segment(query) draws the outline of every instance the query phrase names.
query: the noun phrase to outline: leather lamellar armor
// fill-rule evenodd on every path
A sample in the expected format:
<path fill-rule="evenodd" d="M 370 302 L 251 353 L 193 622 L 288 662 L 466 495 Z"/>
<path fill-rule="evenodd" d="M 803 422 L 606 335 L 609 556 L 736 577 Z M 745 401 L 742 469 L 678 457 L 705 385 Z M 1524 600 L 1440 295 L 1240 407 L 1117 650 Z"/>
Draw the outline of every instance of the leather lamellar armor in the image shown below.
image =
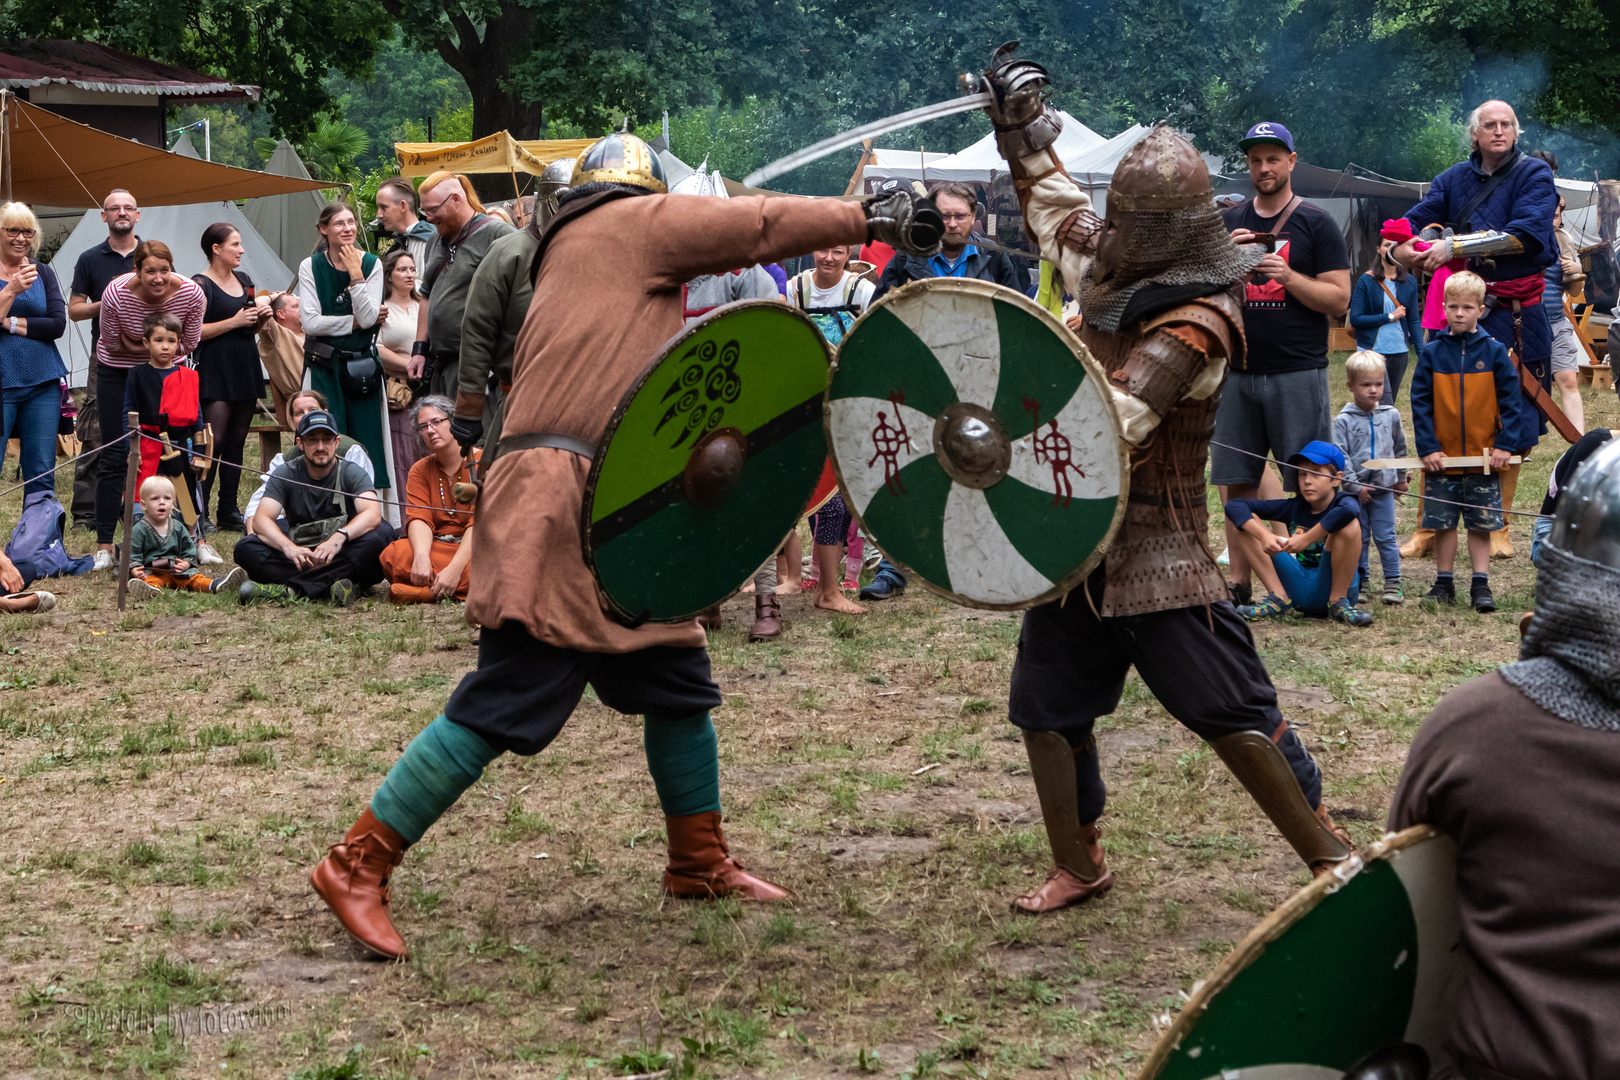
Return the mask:
<path fill-rule="evenodd" d="M 1206 474 L 1209 444 L 1220 398 L 1219 384 L 1206 398 L 1181 397 L 1175 401 L 1146 445 L 1133 450 L 1129 500 L 1121 527 L 1106 558 L 1102 616 L 1126 616 L 1214 603 L 1228 598 L 1225 580 L 1209 548 Z M 1213 351 L 1224 352 L 1227 370 L 1244 356 L 1241 284 L 1153 315 L 1110 332 L 1085 323 L 1079 335 L 1114 382 L 1160 390 L 1168 379 L 1184 387 L 1207 369 L 1210 355 L 1171 331 L 1182 325 L 1201 331 L 1187 336 L 1213 342 Z"/>

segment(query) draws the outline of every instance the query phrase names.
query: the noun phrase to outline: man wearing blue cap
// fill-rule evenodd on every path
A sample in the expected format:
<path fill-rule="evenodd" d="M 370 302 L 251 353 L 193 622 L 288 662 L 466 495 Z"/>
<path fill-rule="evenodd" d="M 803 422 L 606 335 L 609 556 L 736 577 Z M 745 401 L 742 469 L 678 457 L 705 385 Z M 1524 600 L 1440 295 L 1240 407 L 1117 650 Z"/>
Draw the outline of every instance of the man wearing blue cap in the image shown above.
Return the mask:
<path fill-rule="evenodd" d="M 1331 409 L 1327 370 L 1330 319 L 1339 319 L 1347 309 L 1351 291 L 1348 251 L 1340 230 L 1326 212 L 1292 193 L 1291 176 L 1297 160 L 1292 134 L 1281 123 L 1260 122 L 1238 144 L 1246 155 L 1255 197 L 1223 212 L 1224 221 L 1239 245 L 1272 236 L 1272 251 L 1256 268 L 1245 290 L 1243 317 L 1248 346 L 1247 363 L 1230 371 L 1217 414 L 1211 454 L 1211 483 L 1226 487 L 1225 498 L 1258 497 L 1267 455 L 1282 463 L 1310 441 L 1330 441 Z M 1247 591 L 1251 566 L 1229 526 L 1230 577 L 1242 593 Z M 1284 469 L 1285 490 L 1298 491 L 1293 470 Z"/>
<path fill-rule="evenodd" d="M 1355 588 L 1362 538 L 1358 499 L 1340 490 L 1346 461 L 1341 449 L 1326 441 L 1311 441 L 1287 459 L 1285 472 L 1297 476 L 1298 496 L 1276 500 L 1233 498 L 1226 503 L 1225 514 L 1237 538 L 1232 551 L 1243 550 L 1268 592 L 1263 600 L 1237 609 L 1249 622 L 1280 617 L 1291 608 L 1307 615 L 1325 616 L 1358 628 L 1372 625 L 1372 616 L 1356 607 L 1350 592 Z M 1283 523 L 1290 534 L 1285 538 L 1265 527 L 1264 521 Z"/>

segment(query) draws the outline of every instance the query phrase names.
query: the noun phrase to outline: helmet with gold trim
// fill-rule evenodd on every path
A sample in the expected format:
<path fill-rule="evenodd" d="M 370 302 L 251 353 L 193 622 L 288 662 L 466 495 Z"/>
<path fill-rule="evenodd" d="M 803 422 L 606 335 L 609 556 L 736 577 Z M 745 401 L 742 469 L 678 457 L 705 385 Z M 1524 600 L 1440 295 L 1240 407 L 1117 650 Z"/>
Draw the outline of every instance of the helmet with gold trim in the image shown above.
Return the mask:
<path fill-rule="evenodd" d="M 643 140 L 629 133 L 612 133 L 598 140 L 581 153 L 575 163 L 572 179 L 573 188 L 595 183 L 627 184 L 655 193 L 667 193 L 668 187 L 661 164 L 653 151 Z"/>

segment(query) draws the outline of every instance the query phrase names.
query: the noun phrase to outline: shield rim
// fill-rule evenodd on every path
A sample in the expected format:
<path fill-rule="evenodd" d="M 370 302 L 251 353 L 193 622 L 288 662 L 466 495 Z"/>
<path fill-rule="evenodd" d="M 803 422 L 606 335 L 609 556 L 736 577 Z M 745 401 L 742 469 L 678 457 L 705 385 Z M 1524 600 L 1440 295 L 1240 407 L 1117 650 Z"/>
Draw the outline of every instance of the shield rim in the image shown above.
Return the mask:
<path fill-rule="evenodd" d="M 590 572 L 600 605 L 615 621 L 632 628 L 648 623 L 677 624 L 693 620 L 704 611 L 736 596 L 752 577 L 746 577 L 713 602 L 684 615 L 655 618 L 626 610 L 603 587 L 594 559 L 590 536 L 590 522 L 598 478 L 611 440 L 632 402 L 662 364 L 711 323 L 745 310 L 760 308 L 787 314 L 804 324 L 813 334 L 830 366 L 833 361 L 827 343 L 809 317 L 789 305 L 771 299 L 750 299 L 729 303 L 711 310 L 683 328 L 669 339 L 622 395 L 596 444 L 584 488 L 579 520 L 583 559 Z M 797 529 L 801 519 L 797 516 L 778 542 L 778 548 Z M 805 496 L 806 502 L 814 492 L 813 484 Z"/>
<path fill-rule="evenodd" d="M 841 346 L 829 367 L 827 389 L 823 402 L 823 423 L 829 454 L 841 492 L 857 525 L 888 559 L 928 591 L 959 605 L 979 610 L 1021 611 L 1060 599 L 1081 585 L 1107 556 L 1121 526 L 1128 502 L 1130 479 L 1129 453 L 1118 414 L 1104 392 L 1107 415 L 1114 432 L 1119 461 L 1120 488 L 1112 521 L 1090 557 L 1076 570 L 1036 597 L 1011 603 L 997 603 L 970 598 L 928 581 L 902 560 L 895 558 L 868 526 L 849 494 L 833 441 L 830 392 L 844 352 Z M 1027 311 L 1048 325 L 1085 369 L 1087 380 L 1095 379 L 1098 387 L 1108 386 L 1107 373 L 1076 334 L 1048 310 L 1016 290 L 987 280 L 966 278 L 924 278 L 889 291 L 869 304 L 844 336 L 846 343 L 872 312 L 893 299 L 940 289 L 950 292 L 985 293 L 993 300 L 1001 300 Z"/>
<path fill-rule="evenodd" d="M 1451 840 L 1447 833 L 1431 825 L 1423 824 L 1388 834 L 1352 861 L 1316 878 L 1268 914 L 1231 951 L 1192 994 L 1160 1037 L 1137 1079 L 1156 1080 L 1185 1037 L 1203 1016 L 1210 1001 L 1265 952 L 1267 947 L 1357 876 L 1371 863 L 1388 860 L 1391 856 L 1437 839 Z"/>

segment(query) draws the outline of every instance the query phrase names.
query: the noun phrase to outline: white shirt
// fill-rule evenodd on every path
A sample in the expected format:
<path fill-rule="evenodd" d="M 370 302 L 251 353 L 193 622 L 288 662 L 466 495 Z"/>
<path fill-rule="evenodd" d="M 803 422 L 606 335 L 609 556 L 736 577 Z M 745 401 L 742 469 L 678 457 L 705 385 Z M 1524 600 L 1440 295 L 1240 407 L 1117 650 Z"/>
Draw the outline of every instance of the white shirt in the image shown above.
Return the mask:
<path fill-rule="evenodd" d="M 386 348 L 398 353 L 409 355 L 415 340 L 420 302 L 414 299 L 408 304 L 403 305 L 391 301 L 386 304 L 390 314 L 378 336 L 377 343 L 379 347 Z"/>
<path fill-rule="evenodd" d="M 300 319 L 305 335 L 332 337 L 347 334 L 358 328 L 365 329 L 375 324 L 384 293 L 383 284 L 383 259 L 375 260 L 370 274 L 362 281 L 352 283 L 347 287 L 354 315 L 323 315 L 314 277 L 311 257 L 300 262 L 296 292 L 300 302 Z M 411 322 L 413 341 L 415 321 Z"/>
<path fill-rule="evenodd" d="M 806 308 L 835 308 L 850 304 L 862 312 L 868 306 L 876 289 L 871 280 L 859 279 L 849 294 L 849 301 L 844 299 L 849 279 L 856 276 L 846 271 L 840 281 L 830 288 L 823 289 L 815 285 L 813 271 L 808 271 L 803 278 L 808 287 Z M 797 289 L 790 290 L 790 296 L 797 300 Z"/>

